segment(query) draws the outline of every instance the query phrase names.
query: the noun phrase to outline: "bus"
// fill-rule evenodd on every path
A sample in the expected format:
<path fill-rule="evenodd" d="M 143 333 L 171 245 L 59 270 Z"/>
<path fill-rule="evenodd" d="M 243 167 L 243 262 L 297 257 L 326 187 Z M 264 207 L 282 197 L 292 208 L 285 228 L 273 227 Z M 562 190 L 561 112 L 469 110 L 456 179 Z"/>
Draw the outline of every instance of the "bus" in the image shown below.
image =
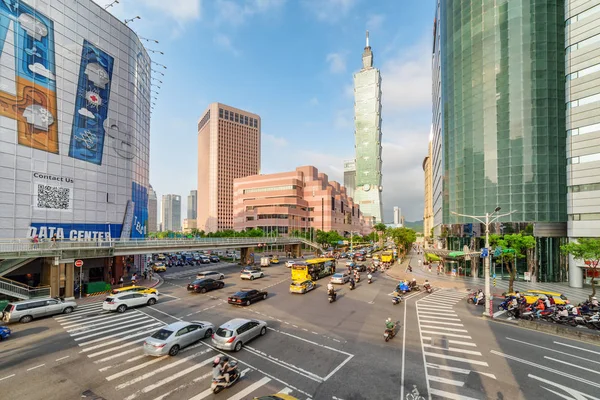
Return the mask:
<path fill-rule="evenodd" d="M 384 251 L 381 255 L 381 262 L 388 263 L 389 263 L 393 262 L 394 258 L 393 252 L 391 251 Z"/>
<path fill-rule="evenodd" d="M 331 275 L 335 272 L 335 259 L 331 258 L 317 258 L 304 261 L 295 261 L 291 268 L 291 273 L 292 281 L 302 281 L 309 280 L 315 281 L 326 276 Z"/>

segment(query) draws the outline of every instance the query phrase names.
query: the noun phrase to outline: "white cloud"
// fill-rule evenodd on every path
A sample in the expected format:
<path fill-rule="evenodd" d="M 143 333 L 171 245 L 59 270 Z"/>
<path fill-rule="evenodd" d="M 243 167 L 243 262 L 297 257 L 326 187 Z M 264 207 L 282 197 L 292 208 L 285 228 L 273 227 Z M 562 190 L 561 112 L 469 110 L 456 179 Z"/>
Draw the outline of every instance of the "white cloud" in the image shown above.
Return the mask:
<path fill-rule="evenodd" d="M 288 142 L 285 138 L 272 135 L 264 133 L 262 133 L 261 136 L 265 143 L 273 146 L 277 148 L 282 147 L 288 146 Z"/>
<path fill-rule="evenodd" d="M 313 106 L 317 106 L 319 105 L 319 101 L 317 97 L 314 97 L 309 100 L 309 105 Z"/>
<path fill-rule="evenodd" d="M 79 114 L 86 117 L 91 119 L 95 119 L 95 115 L 92 112 L 85 108 L 80 108 L 78 111 Z"/>
<path fill-rule="evenodd" d="M 214 37 L 213 41 L 217 46 L 231 53 L 236 57 L 240 55 L 240 51 L 236 49 L 232 43 L 231 39 L 226 35 L 222 34 L 218 34 Z"/>
<path fill-rule="evenodd" d="M 368 17 L 366 24 L 367 29 L 370 30 L 375 30 L 380 29 L 386 17 L 382 14 L 373 14 Z"/>
<path fill-rule="evenodd" d="M 282 8 L 286 0 L 235 0 L 219 0 L 214 4 L 217 11 L 217 22 L 225 24 L 225 23 L 236 26 L 241 25 L 246 22 L 248 18 L 258 14 L 266 14 L 270 12 L 276 11 Z"/>
<path fill-rule="evenodd" d="M 35 64 L 30 64 L 28 67 L 30 71 L 31 71 L 35 74 L 43 76 L 51 80 L 55 80 L 54 74 L 43 65 L 39 63 L 33 63 Z"/>
<path fill-rule="evenodd" d="M 357 4 L 358 0 L 304 0 L 302 3 L 304 7 L 314 14 L 316 18 L 322 21 L 333 23 L 338 21 L 347 15 L 356 4 Z"/>
<path fill-rule="evenodd" d="M 394 57 L 385 62 L 381 68 L 382 82 L 382 98 L 384 109 L 413 108 L 417 108 L 431 105 L 432 96 L 431 73 L 431 45 L 427 39 L 408 49 L 399 53 Z"/>
<path fill-rule="evenodd" d="M 326 60 L 329 65 L 330 72 L 335 73 L 344 73 L 346 70 L 346 63 L 345 56 L 340 53 L 331 53 L 327 55 Z"/>
<path fill-rule="evenodd" d="M 160 12 L 160 16 L 167 16 L 181 23 L 193 20 L 201 19 L 202 13 L 202 0 L 129 0 L 123 1 L 108 9 L 110 12 L 114 12 L 118 15 L 126 15 L 129 13 L 128 19 L 135 15 L 140 15 L 144 18 L 143 12 L 138 12 L 144 8 Z M 110 0 L 93 0 L 102 7 L 111 2 Z"/>

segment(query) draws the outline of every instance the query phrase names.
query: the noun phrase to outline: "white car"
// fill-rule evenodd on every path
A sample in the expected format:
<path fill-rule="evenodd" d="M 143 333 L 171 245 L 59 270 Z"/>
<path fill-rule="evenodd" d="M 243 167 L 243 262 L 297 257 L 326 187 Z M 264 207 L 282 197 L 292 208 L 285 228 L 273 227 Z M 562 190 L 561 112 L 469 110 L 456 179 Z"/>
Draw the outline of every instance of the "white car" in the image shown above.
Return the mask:
<path fill-rule="evenodd" d="M 125 292 L 117 294 L 111 295 L 105 299 L 102 306 L 103 310 L 111 311 L 115 311 L 122 313 L 129 308 L 145 305 L 151 306 L 157 303 L 159 297 L 155 294 Z"/>
<path fill-rule="evenodd" d="M 224 280 L 225 277 L 224 274 L 216 271 L 202 271 L 204 272 L 199 272 L 196 277 L 196 279 L 198 279 L 211 278 L 217 280 Z"/>
<path fill-rule="evenodd" d="M 257 278 L 261 278 L 265 276 L 264 275 L 262 271 L 258 270 L 245 270 L 241 272 L 240 278 L 242 279 L 246 279 L 253 280 Z"/>
<path fill-rule="evenodd" d="M 296 260 L 287 260 L 285 263 L 285 264 L 287 268 L 291 268 L 294 264 L 295 262 L 296 264 Z"/>
<path fill-rule="evenodd" d="M 333 284 L 344 284 L 350 280 L 350 275 L 344 272 L 345 273 L 336 273 L 331 277 L 330 282 Z"/>

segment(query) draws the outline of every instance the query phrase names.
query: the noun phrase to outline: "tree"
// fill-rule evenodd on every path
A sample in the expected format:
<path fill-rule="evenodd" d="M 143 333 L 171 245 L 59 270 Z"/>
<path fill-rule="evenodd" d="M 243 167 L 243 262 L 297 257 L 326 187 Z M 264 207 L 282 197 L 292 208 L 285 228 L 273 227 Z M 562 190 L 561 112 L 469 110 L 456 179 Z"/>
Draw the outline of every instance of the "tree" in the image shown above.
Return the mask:
<path fill-rule="evenodd" d="M 513 292 L 514 282 L 517 275 L 517 261 L 528 256 L 526 254 L 530 249 L 535 248 L 536 242 L 534 237 L 525 235 L 519 234 L 509 234 L 502 237 L 498 235 L 490 235 L 490 244 L 502 247 L 502 252 L 500 257 L 509 274 L 509 284 L 508 291 L 509 293 Z"/>
<path fill-rule="evenodd" d="M 373 227 L 374 231 L 381 235 L 378 237 L 379 245 L 382 246 L 383 246 L 383 237 L 387 229 L 387 226 L 383 223 L 380 222 L 380 223 L 375 224 Z"/>
<path fill-rule="evenodd" d="M 524 236 L 523 237 L 527 244 L 526 249 L 527 269 L 532 283 L 533 282 L 537 282 L 537 258 L 535 249 L 537 244 L 535 239 L 533 235 L 533 225 L 528 223 L 527 227 L 520 233 Z"/>
<path fill-rule="evenodd" d="M 403 253 L 407 253 L 410 249 L 412 245 L 416 240 L 416 233 L 413 229 L 405 228 L 392 228 L 387 231 L 388 235 L 393 239 L 395 244 L 401 249 Z"/>
<path fill-rule="evenodd" d="M 589 297 L 590 299 L 595 296 L 596 292 L 595 284 L 598 267 L 600 260 L 600 239 L 596 238 L 580 238 L 575 242 L 571 242 L 560 247 L 563 254 L 571 254 L 575 260 L 581 260 L 586 263 L 589 269 L 592 273 L 591 285 L 592 287 L 592 293 Z"/>

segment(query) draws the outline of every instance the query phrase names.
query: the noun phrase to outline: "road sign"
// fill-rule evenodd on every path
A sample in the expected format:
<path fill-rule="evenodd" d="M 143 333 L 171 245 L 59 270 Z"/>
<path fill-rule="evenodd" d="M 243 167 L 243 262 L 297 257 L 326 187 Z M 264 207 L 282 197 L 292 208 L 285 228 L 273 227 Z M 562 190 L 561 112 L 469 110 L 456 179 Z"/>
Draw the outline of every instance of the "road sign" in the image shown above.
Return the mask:
<path fill-rule="evenodd" d="M 496 274 L 493 274 L 492 278 L 493 276 L 494 280 L 496 278 Z"/>
<path fill-rule="evenodd" d="M 524 280 L 527 281 L 531 281 L 531 276 L 530 272 L 524 272 Z"/>
<path fill-rule="evenodd" d="M 502 248 L 499 246 L 498 245 L 495 249 L 494 253 L 494 257 L 499 257 L 502 253 Z"/>
<path fill-rule="evenodd" d="M 496 287 L 496 280 L 494 277 L 493 282 L 493 286 Z"/>
<path fill-rule="evenodd" d="M 83 264 L 83 260 L 76 260 L 74 264 L 77 267 L 82 267 L 84 263 Z"/>
<path fill-rule="evenodd" d="M 489 252 L 488 248 L 482 248 L 481 251 L 481 257 L 484 257 L 482 258 L 488 257 L 489 253 Z"/>

